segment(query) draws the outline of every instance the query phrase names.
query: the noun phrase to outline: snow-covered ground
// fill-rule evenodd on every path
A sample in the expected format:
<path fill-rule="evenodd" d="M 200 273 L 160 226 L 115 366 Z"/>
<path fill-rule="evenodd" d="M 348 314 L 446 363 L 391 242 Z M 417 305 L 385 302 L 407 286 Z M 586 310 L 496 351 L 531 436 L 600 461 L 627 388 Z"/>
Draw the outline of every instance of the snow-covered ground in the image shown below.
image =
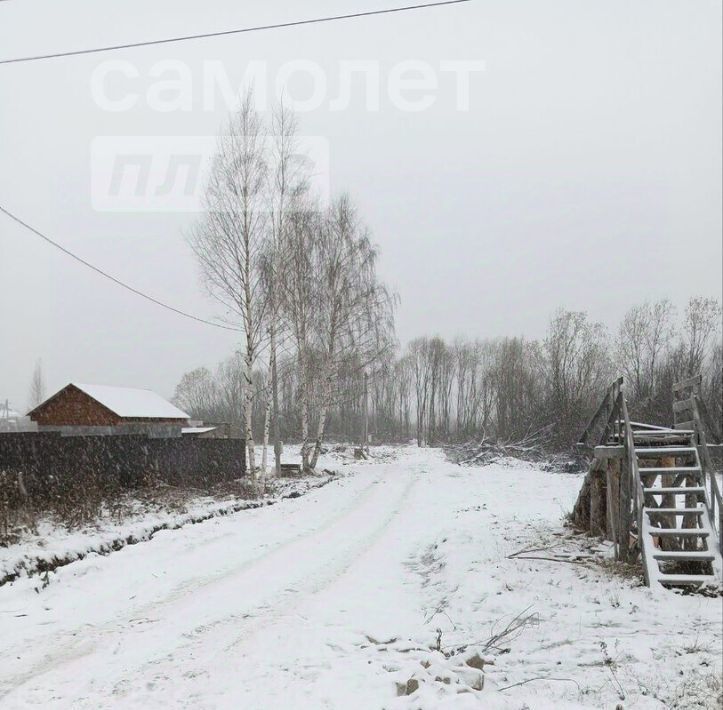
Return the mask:
<path fill-rule="evenodd" d="M 408 448 L 372 461 L 343 466 L 346 475 L 302 497 L 154 535 L 153 539 L 106 556 L 90 556 L 51 573 L 48 586 L 36 592 L 33 580 L 21 579 L 0 589 L 0 707 L 147 708 L 456 708 L 606 708 L 719 707 L 721 664 L 721 600 L 646 589 L 635 578 L 612 573 L 583 557 L 590 543 L 565 531 L 561 520 L 575 499 L 581 476 L 545 473 L 526 465 L 460 467 L 446 461 L 441 450 Z"/>
<path fill-rule="evenodd" d="M 244 498 L 241 492 L 233 493 L 234 484 L 230 484 L 215 495 L 209 495 L 197 490 L 168 487 L 148 490 L 145 496 L 135 496 L 131 493 L 124 494 L 114 509 L 102 508 L 96 518 L 79 527 L 69 528 L 50 516 L 41 517 L 33 526 L 24 528 L 14 543 L 0 547 L 0 586 L 20 577 L 35 575 L 36 588 L 43 588 L 48 582 L 47 578 L 39 579 L 38 575 L 49 569 L 78 560 L 92 553 L 109 554 L 128 545 L 148 541 L 161 530 L 171 530 L 204 521 L 209 518 L 223 516 L 245 510 L 274 504 L 287 497 L 296 497 L 327 483 L 331 476 L 325 473 L 317 476 L 273 480 L 263 495 Z"/>

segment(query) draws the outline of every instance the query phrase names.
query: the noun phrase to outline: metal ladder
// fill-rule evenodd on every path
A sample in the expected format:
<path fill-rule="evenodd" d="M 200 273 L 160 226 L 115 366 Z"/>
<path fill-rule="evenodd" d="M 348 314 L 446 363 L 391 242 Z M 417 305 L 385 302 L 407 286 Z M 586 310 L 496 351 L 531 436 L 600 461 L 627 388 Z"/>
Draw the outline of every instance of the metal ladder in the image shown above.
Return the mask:
<path fill-rule="evenodd" d="M 696 430 L 660 429 L 653 431 L 634 431 L 634 448 L 643 497 L 640 521 L 639 544 L 649 586 L 658 584 L 664 587 L 720 587 L 723 576 L 723 559 L 708 494 L 704 469 L 699 458 Z"/>

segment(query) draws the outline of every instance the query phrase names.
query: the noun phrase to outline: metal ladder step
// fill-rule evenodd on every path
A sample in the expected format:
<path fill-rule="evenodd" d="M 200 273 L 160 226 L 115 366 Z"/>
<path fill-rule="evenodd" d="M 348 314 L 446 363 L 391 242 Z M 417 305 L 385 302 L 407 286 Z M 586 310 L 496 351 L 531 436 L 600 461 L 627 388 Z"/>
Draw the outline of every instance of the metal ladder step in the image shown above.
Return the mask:
<path fill-rule="evenodd" d="M 693 474 L 702 472 L 700 466 L 692 466 L 690 467 L 671 467 L 667 468 L 663 467 L 640 467 L 639 471 L 641 475 L 654 474 L 663 474 L 667 473 L 674 474 Z"/>
<path fill-rule="evenodd" d="M 693 446 L 679 446 L 657 447 L 636 447 L 635 452 L 638 457 L 649 457 L 672 456 L 692 455 L 696 452 L 696 448 Z"/>
<path fill-rule="evenodd" d="M 698 528 L 689 528 L 685 529 L 679 528 L 649 528 L 648 531 L 650 535 L 664 537 L 709 537 L 710 535 L 709 531 Z"/>
<path fill-rule="evenodd" d="M 659 583 L 663 585 L 669 585 L 680 586 L 708 584 L 715 585 L 720 584 L 720 580 L 715 575 L 669 575 L 661 574 L 658 579 Z"/>
<path fill-rule="evenodd" d="M 715 558 L 715 554 L 711 551 L 655 551 L 652 556 L 655 560 L 662 561 L 683 561 L 687 560 L 694 561 L 713 561 Z"/>
<path fill-rule="evenodd" d="M 693 486 L 691 487 L 671 487 L 649 488 L 644 488 L 643 491 L 645 495 L 663 495 L 670 494 L 674 495 L 691 494 L 705 494 L 706 490 L 705 487 Z"/>

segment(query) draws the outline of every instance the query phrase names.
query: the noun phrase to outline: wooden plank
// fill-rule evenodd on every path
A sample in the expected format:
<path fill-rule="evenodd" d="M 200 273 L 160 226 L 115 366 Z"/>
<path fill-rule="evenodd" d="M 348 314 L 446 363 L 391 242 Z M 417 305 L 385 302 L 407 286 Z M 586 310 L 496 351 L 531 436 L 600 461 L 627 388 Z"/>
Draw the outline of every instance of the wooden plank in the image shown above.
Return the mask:
<path fill-rule="evenodd" d="M 665 432 L 672 431 L 669 427 L 665 427 L 638 422 L 631 421 L 630 424 L 633 429 L 637 429 L 648 430 L 652 432 L 658 431 Z"/>
<path fill-rule="evenodd" d="M 606 409 L 611 398 L 611 389 L 608 389 L 602 401 L 595 412 L 590 419 L 587 425 L 578 440 L 578 443 L 582 444 L 586 443 L 590 433 L 590 431 L 594 426 L 602 414 Z"/>
<path fill-rule="evenodd" d="M 625 453 L 624 445 L 602 445 L 594 447 L 594 454 L 595 458 L 606 459 L 620 459 L 624 457 Z"/>
<path fill-rule="evenodd" d="M 673 385 L 673 392 L 676 393 L 681 391 L 689 387 L 699 387 L 702 381 L 702 375 L 698 374 L 684 379 Z"/>
<path fill-rule="evenodd" d="M 673 403 L 673 412 L 676 413 L 691 410 L 693 406 L 692 399 L 688 398 L 683 400 L 675 401 Z"/>
<path fill-rule="evenodd" d="M 676 429 L 680 431 L 686 430 L 694 433 L 696 424 L 694 420 L 681 422 L 675 424 Z"/>
<path fill-rule="evenodd" d="M 585 444 L 593 428 L 604 413 L 609 412 L 611 407 L 613 413 L 615 413 L 619 392 L 624 378 L 620 377 L 609 386 L 602 401 L 590 419 L 587 425 L 578 439 L 578 443 Z M 606 432 L 610 425 L 610 421 L 611 413 L 606 425 Z"/>
<path fill-rule="evenodd" d="M 633 512 L 631 508 L 635 490 L 641 487 L 638 471 L 634 442 L 630 425 L 630 419 L 625 398 L 621 392 L 620 401 L 621 418 L 624 423 L 625 456 L 622 460 L 620 483 L 619 514 L 619 521 L 621 533 L 620 546 L 620 552 L 621 560 L 627 562 L 631 561 L 630 540 L 630 533 L 632 528 Z M 644 549 L 641 544 L 641 552 L 644 568 L 646 564 L 644 556 Z M 647 581 L 648 572 L 646 567 L 645 572 Z"/>

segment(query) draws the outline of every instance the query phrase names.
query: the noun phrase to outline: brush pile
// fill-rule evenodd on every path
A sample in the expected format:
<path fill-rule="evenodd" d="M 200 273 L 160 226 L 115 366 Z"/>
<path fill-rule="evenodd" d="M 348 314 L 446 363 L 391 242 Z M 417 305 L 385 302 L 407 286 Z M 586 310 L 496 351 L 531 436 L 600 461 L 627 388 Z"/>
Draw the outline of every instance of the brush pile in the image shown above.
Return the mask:
<path fill-rule="evenodd" d="M 484 436 L 481 441 L 473 441 L 448 447 L 449 457 L 462 466 L 483 466 L 514 461 L 523 461 L 539 465 L 544 471 L 573 473 L 587 470 L 587 462 L 578 452 L 552 452 L 544 446 L 549 439 L 547 429 L 527 434 L 520 438 L 503 440 Z"/>

